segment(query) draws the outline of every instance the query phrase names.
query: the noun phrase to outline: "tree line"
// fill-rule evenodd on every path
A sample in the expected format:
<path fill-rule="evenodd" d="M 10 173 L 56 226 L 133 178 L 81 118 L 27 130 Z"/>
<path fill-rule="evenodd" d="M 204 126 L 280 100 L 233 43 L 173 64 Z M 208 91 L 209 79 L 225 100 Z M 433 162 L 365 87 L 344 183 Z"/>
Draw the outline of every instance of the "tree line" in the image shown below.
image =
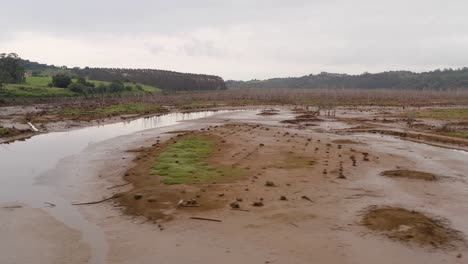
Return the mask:
<path fill-rule="evenodd" d="M 123 82 L 136 82 L 157 87 L 163 90 L 172 91 L 189 91 L 212 90 L 223 90 L 227 88 L 224 81 L 221 77 L 210 75 L 198 74 L 182 73 L 169 71 L 149 69 L 129 69 L 107 68 L 91 68 L 87 67 L 82 69 L 76 68 L 72 69 L 72 72 L 78 76 L 90 79 L 102 81 L 113 81 L 115 80 Z"/>
<path fill-rule="evenodd" d="M 65 66 L 59 66 L 43 64 L 26 60 L 22 60 L 22 64 L 25 69 L 31 72 L 33 76 L 48 75 L 63 74 L 67 74 L 75 78 L 80 77 L 87 79 L 110 82 L 116 81 L 123 82 L 134 82 L 157 87 L 163 90 L 170 91 L 189 91 L 212 90 L 222 90 L 227 89 L 224 80 L 220 77 L 211 75 L 184 73 L 170 71 L 150 69 L 97 68 L 92 68 L 88 67 L 82 68 L 68 68 Z"/>
<path fill-rule="evenodd" d="M 25 70 L 21 63 L 21 59 L 17 54 L 13 53 L 8 54 L 4 53 L 0 53 L 0 88 L 3 88 L 3 84 L 8 83 L 22 83 L 24 80 L 24 74 Z"/>
<path fill-rule="evenodd" d="M 468 68 L 462 68 L 460 69 L 447 69 L 418 73 L 407 71 L 392 71 L 372 74 L 370 73 L 365 73 L 358 75 L 339 74 L 323 72 L 317 75 L 312 74 L 305 76 L 299 77 L 277 78 L 265 80 L 237 81 L 226 81 L 227 88 L 299 88 L 303 89 L 314 88 L 328 88 L 339 89 L 344 88 L 367 89 L 437 89 L 468 88 Z"/>
<path fill-rule="evenodd" d="M 76 78 L 78 79 L 74 83 L 70 75 L 60 73 L 52 76 L 52 81 L 49 85 L 49 87 L 67 88 L 73 92 L 84 95 L 85 96 L 93 94 L 118 93 L 125 91 L 132 91 L 132 87 L 120 81 L 115 80 L 107 84 L 102 83 L 98 85 L 92 82 L 88 82 L 85 78 L 81 77 Z M 135 88 L 140 91 L 143 91 L 143 89 L 140 85 L 135 83 Z"/>

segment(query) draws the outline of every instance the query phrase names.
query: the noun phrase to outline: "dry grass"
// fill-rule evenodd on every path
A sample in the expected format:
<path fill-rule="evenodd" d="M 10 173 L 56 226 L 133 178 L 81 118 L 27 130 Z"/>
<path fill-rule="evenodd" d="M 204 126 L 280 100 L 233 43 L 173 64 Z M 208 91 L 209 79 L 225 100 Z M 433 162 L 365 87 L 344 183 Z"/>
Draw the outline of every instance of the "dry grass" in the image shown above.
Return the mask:
<path fill-rule="evenodd" d="M 306 107 L 311 106 L 319 107 L 323 110 L 330 110 L 340 105 L 358 105 L 407 106 L 458 105 L 468 104 L 468 90 L 464 89 L 458 89 L 441 91 L 429 90 L 392 90 L 378 89 L 374 90 L 362 89 L 235 89 L 237 90 L 194 92 L 163 94 L 147 95 L 129 95 L 124 97 L 109 95 L 105 97 L 87 98 L 36 99 L 34 102 L 42 102 L 64 104 L 98 104 L 104 101 L 121 102 L 145 102 L 158 104 L 175 106 L 180 109 L 191 109 L 195 107 L 196 109 L 227 105 L 232 106 L 267 105 L 298 105 Z M 17 98 L 16 101 L 2 102 L 12 104 L 30 103 L 32 101 L 21 101 Z"/>

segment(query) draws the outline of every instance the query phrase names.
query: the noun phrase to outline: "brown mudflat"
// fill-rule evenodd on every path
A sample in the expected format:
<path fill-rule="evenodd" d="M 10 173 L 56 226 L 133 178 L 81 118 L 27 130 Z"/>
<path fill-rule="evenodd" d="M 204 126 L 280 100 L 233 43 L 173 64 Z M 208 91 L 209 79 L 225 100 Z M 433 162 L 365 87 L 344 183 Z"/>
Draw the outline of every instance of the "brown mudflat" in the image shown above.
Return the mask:
<path fill-rule="evenodd" d="M 391 239 L 399 241 L 414 243 L 423 246 L 430 246 L 436 248 L 452 248 L 464 240 L 459 232 L 447 227 L 443 221 L 433 219 L 421 213 L 396 207 L 384 207 L 370 210 L 363 216 L 362 223 L 370 229 L 376 231 L 380 231 Z"/>
<path fill-rule="evenodd" d="M 425 172 L 420 171 L 406 170 L 388 170 L 390 171 L 385 171 L 381 173 L 382 176 L 391 177 L 405 178 L 412 179 L 420 180 L 433 181 L 437 180 L 436 176 L 433 174 Z"/>
<path fill-rule="evenodd" d="M 285 202 L 280 202 L 280 197 L 288 195 L 290 199 L 294 197 L 303 203 L 303 187 L 306 182 L 313 182 L 326 184 L 333 178 L 346 174 L 351 170 L 352 165 L 349 159 L 354 155 L 351 150 L 337 147 L 326 141 L 314 140 L 309 136 L 286 132 L 283 128 L 258 125 L 242 124 L 228 124 L 220 126 L 214 126 L 198 131 L 190 131 L 181 136 L 174 136 L 169 140 L 163 143 L 158 142 L 150 147 L 138 150 L 138 156 L 134 161 L 135 165 L 126 172 L 125 180 L 133 184 L 133 189 L 123 193 L 119 200 L 126 213 L 144 216 L 153 221 L 161 220 L 167 221 L 185 213 L 205 213 L 214 209 L 229 208 L 250 210 L 253 204 L 263 203 L 265 208 L 277 203 L 279 207 L 285 206 Z M 211 139 L 215 143 L 214 150 L 206 162 L 215 168 L 227 168 L 221 177 L 207 181 L 197 181 L 197 178 L 185 183 L 168 185 L 163 182 L 164 176 L 156 174 L 151 174 L 151 167 L 155 164 L 155 160 L 169 147 L 177 142 L 192 137 L 203 137 Z M 241 170 L 243 175 L 231 177 Z M 329 173 L 321 174 L 328 167 Z M 232 207 L 232 203 L 238 203 L 239 206 Z M 310 179 L 304 179 L 305 175 L 310 175 Z M 329 157 L 338 157 L 333 160 Z M 195 170 L 193 175 L 198 174 Z"/>

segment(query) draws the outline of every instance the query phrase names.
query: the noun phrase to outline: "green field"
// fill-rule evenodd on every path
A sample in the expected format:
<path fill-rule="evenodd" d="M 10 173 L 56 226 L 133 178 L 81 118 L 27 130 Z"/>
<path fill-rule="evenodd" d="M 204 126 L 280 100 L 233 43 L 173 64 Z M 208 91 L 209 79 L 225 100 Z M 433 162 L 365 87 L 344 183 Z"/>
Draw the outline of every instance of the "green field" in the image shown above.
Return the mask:
<path fill-rule="evenodd" d="M 468 140 L 468 132 L 448 132 L 447 134 L 450 136 L 465 138 L 467 138 Z"/>
<path fill-rule="evenodd" d="M 190 138 L 182 139 L 175 143 L 170 145 L 158 156 L 152 169 L 152 173 L 162 177 L 162 182 L 166 184 L 187 184 L 211 181 L 214 180 L 218 181 L 238 177 L 243 175 L 243 170 L 229 166 L 215 166 L 209 163 L 209 158 L 215 149 L 216 145 L 215 141 L 207 137 L 201 136 L 195 136 Z"/>
<path fill-rule="evenodd" d="M 5 91 L 2 95 L 5 97 L 65 97 L 76 96 L 79 95 L 67 89 L 52 87 L 43 87 L 33 86 L 18 84 L 7 84 L 5 87 Z"/>
<path fill-rule="evenodd" d="M 52 78 L 50 77 L 27 77 L 25 81 L 25 84 L 29 86 L 45 87 L 49 86 L 47 85 L 52 82 Z"/>
<path fill-rule="evenodd" d="M 429 118 L 433 119 L 450 120 L 468 120 L 468 108 L 454 108 L 452 109 L 431 109 L 419 111 L 415 113 L 415 117 L 418 118 Z"/>
<path fill-rule="evenodd" d="M 64 97 L 77 96 L 80 95 L 67 89 L 54 87 L 48 87 L 48 84 L 52 82 L 52 77 L 27 77 L 24 84 L 5 84 L 5 90 L 3 94 L 4 97 Z M 158 93 L 162 91 L 155 87 L 138 83 L 125 82 L 124 85 L 127 86 L 132 87 L 132 91 L 125 91 L 121 94 L 135 94 L 147 92 L 154 93 Z M 102 84 L 105 85 L 109 85 L 110 82 L 99 81 L 93 80 L 88 80 L 88 82 L 94 83 L 96 87 Z M 141 86 L 142 91 L 136 88 L 137 85 Z M 77 78 L 72 80 L 76 82 Z"/>

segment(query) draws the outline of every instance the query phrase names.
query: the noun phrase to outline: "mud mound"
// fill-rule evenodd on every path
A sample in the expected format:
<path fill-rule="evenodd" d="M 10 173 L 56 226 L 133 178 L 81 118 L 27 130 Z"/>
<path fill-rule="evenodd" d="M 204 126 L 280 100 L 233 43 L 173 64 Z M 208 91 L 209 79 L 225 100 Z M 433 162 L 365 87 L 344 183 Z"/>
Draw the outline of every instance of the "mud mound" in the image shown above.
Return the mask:
<path fill-rule="evenodd" d="M 388 170 L 390 171 L 385 171 L 381 173 L 382 176 L 391 177 L 396 177 L 412 179 L 423 180 L 429 181 L 433 181 L 437 180 L 436 176 L 430 173 L 418 171 L 406 170 Z"/>
<path fill-rule="evenodd" d="M 268 110 L 264 110 L 261 112 L 256 115 L 259 115 L 267 116 L 274 115 L 278 115 L 279 110 L 274 109 L 270 109 Z"/>
<path fill-rule="evenodd" d="M 281 123 L 294 124 L 298 124 L 310 122 L 319 122 L 324 120 L 320 119 L 313 115 L 302 115 L 300 116 L 295 117 L 295 119 L 285 120 L 279 122 Z"/>
<path fill-rule="evenodd" d="M 449 228 L 442 221 L 433 219 L 421 213 L 396 207 L 385 207 L 369 210 L 364 216 L 362 220 L 362 224 L 375 231 L 380 231 L 391 239 L 404 242 L 416 243 L 422 246 L 430 246 L 436 248 L 453 248 L 464 240 L 459 232 Z"/>
<path fill-rule="evenodd" d="M 360 143 L 352 140 L 346 139 L 340 139 L 332 141 L 333 143 L 340 144 L 358 144 Z"/>
<path fill-rule="evenodd" d="M 314 114 L 304 114 L 302 115 L 297 116 L 294 118 L 299 119 L 311 119 L 315 120 L 318 119 L 316 115 Z"/>

